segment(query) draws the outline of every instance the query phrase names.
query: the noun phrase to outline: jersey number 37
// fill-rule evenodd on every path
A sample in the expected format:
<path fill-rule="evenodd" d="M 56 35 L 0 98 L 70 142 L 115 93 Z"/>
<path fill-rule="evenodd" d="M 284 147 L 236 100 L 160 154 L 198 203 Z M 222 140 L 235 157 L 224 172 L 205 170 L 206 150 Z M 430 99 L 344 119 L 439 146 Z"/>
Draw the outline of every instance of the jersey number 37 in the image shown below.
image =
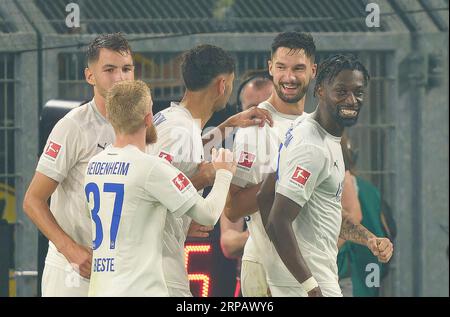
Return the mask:
<path fill-rule="evenodd" d="M 103 193 L 116 193 L 115 197 L 110 230 L 110 249 L 115 249 L 115 244 L 119 225 L 122 211 L 124 195 L 124 184 L 112 183 L 105 183 L 103 187 Z M 95 240 L 93 240 L 93 251 L 99 248 L 103 240 L 103 232 L 102 223 L 98 213 L 100 209 L 100 190 L 97 184 L 92 182 L 86 185 L 85 190 L 86 198 L 89 203 L 91 194 L 93 195 L 93 207 L 91 211 L 92 219 L 95 224 Z"/>

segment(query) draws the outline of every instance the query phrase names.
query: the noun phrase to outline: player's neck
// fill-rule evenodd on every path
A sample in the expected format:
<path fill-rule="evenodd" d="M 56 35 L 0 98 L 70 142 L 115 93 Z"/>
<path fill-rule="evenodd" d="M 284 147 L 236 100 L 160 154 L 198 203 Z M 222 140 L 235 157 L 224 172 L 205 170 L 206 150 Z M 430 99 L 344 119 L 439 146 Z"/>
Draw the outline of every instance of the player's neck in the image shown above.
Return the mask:
<path fill-rule="evenodd" d="M 280 98 L 279 97 L 276 92 L 273 92 L 271 96 L 269 97 L 268 101 L 278 112 L 289 115 L 298 115 L 298 116 L 302 115 L 304 111 L 305 97 L 300 100 L 296 103 L 288 103 L 284 101 Z"/>
<path fill-rule="evenodd" d="M 106 111 L 105 98 L 104 98 L 99 94 L 95 94 L 94 97 L 94 101 L 97 108 L 97 109 L 102 116 L 106 119 Z"/>
<path fill-rule="evenodd" d="M 201 130 L 205 126 L 206 122 L 211 118 L 214 112 L 212 108 L 211 100 L 207 95 L 207 93 L 201 92 L 192 92 L 186 91 L 184 96 L 180 103 L 180 105 L 185 107 L 191 114 L 194 119 L 201 119 Z"/>
<path fill-rule="evenodd" d="M 338 137 L 341 137 L 344 131 L 344 127 L 343 127 L 336 122 L 327 111 L 326 109 L 326 105 L 322 105 L 319 103 L 318 107 L 312 115 L 312 117 L 315 121 L 319 123 L 321 127 L 327 131 L 330 135 Z"/>
<path fill-rule="evenodd" d="M 133 134 L 120 134 L 116 133 L 116 137 L 113 146 L 118 148 L 122 148 L 129 145 L 133 145 L 140 149 L 143 152 L 145 152 L 145 146 L 146 148 L 145 139 L 145 130 L 141 130 Z"/>

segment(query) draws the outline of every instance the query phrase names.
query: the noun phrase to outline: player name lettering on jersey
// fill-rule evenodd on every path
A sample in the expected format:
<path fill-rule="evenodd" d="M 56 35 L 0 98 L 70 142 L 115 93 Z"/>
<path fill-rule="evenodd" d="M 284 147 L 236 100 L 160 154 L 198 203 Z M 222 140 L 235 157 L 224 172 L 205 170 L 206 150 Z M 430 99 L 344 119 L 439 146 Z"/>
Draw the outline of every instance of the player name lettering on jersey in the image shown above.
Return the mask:
<path fill-rule="evenodd" d="M 94 258 L 93 268 L 94 272 L 113 272 L 115 271 L 114 264 L 114 258 Z"/>
<path fill-rule="evenodd" d="M 90 175 L 115 175 L 126 176 L 128 173 L 130 165 L 130 163 L 122 162 L 94 162 L 96 161 L 89 163 L 87 170 L 87 174 Z"/>

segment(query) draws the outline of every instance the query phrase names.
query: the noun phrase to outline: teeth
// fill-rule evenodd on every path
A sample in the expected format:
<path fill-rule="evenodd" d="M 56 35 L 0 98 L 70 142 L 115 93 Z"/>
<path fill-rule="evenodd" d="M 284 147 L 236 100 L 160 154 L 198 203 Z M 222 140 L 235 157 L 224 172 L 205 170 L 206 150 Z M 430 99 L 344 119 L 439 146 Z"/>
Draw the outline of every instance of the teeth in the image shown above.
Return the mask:
<path fill-rule="evenodd" d="M 297 88 L 297 85 L 291 85 L 283 84 L 283 87 L 287 89 L 293 89 Z"/>
<path fill-rule="evenodd" d="M 345 116 L 355 116 L 357 113 L 357 111 L 348 109 L 341 109 L 340 112 Z"/>

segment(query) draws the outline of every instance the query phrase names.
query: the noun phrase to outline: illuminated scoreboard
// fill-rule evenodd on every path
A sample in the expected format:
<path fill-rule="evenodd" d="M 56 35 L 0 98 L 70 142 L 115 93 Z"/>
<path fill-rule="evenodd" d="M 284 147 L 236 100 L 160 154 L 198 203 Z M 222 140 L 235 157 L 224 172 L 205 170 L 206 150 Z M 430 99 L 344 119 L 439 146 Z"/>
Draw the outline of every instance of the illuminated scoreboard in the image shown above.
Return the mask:
<path fill-rule="evenodd" d="M 191 291 L 194 297 L 210 297 L 214 296 L 227 297 L 231 297 L 235 296 L 237 284 L 236 277 L 236 260 L 230 260 L 224 257 L 221 250 L 219 237 L 220 229 L 217 225 L 209 239 L 188 239 L 185 245 L 185 266 L 187 270 L 190 283 Z"/>

